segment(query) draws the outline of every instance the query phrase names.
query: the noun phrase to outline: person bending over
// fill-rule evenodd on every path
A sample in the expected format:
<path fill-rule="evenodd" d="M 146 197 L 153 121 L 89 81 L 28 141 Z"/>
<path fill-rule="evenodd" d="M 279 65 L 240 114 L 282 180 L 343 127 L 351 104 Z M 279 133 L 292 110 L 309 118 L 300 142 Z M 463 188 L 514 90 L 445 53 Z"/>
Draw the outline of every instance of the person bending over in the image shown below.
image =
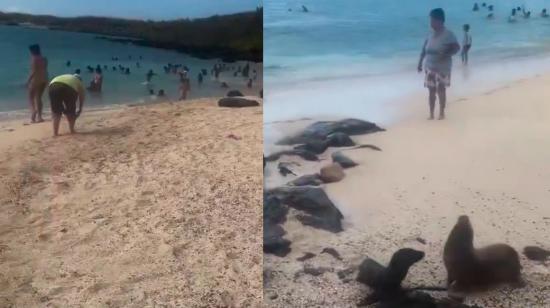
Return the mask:
<path fill-rule="evenodd" d="M 85 98 L 85 90 L 79 75 L 65 74 L 54 78 L 49 85 L 49 93 L 53 123 L 53 128 L 54 136 L 58 136 L 59 126 L 62 114 L 64 114 L 68 121 L 71 134 L 76 133 L 74 128 L 76 119 L 78 118 L 82 111 L 83 105 Z M 77 99 L 79 102 L 78 110 L 76 105 Z"/>

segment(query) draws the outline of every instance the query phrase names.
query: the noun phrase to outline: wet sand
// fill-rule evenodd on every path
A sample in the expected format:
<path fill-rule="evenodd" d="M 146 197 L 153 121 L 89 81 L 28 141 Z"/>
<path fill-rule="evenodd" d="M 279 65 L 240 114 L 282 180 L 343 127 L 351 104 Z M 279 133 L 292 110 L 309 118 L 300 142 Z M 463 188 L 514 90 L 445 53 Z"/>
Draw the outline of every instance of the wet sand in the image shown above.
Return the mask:
<path fill-rule="evenodd" d="M 78 135 L 67 135 L 66 119 L 62 119 L 61 137 L 52 138 L 51 122 L 26 126 L 20 121 L 2 123 L 0 131 L 0 259 L 0 307 L 258 307 L 262 301 L 261 196 L 262 107 L 231 109 L 215 107 L 216 99 L 200 99 L 192 101 L 120 108 L 107 111 L 84 113 L 77 123 Z"/>
<path fill-rule="evenodd" d="M 550 303 L 547 290 L 550 280 L 550 268 L 546 265 L 526 259 L 521 252 L 524 246 L 535 245 L 550 249 L 548 237 L 550 230 L 550 174 L 548 164 L 550 153 L 550 74 L 519 81 L 480 95 L 461 98 L 451 97 L 445 121 L 428 121 L 425 97 L 411 97 L 409 106 L 413 106 L 404 121 L 387 128 L 386 132 L 353 137 L 357 144 L 373 144 L 381 148 L 382 153 L 368 149 L 344 150 L 345 154 L 357 162 L 359 166 L 345 170 L 346 176 L 341 182 L 324 185 L 326 192 L 344 215 L 344 232 L 334 234 L 302 226 L 291 215 L 284 227 L 287 231 L 286 238 L 292 241 L 292 252 L 284 258 L 268 255 L 264 256 L 266 304 L 271 307 L 354 307 L 369 292 L 368 288 L 354 281 L 355 272 L 346 283 L 337 277 L 338 271 L 356 267 L 367 256 L 386 264 L 397 249 L 407 247 L 425 251 L 427 257 L 412 267 L 405 281 L 406 286 L 430 285 L 441 286 L 445 285 L 446 273 L 442 259 L 443 245 L 459 214 L 468 214 L 475 230 L 475 246 L 505 241 L 519 251 L 527 288 L 512 290 L 506 287 L 469 297 L 465 303 L 491 307 L 547 307 Z M 304 162 L 298 159 L 285 157 L 282 161 L 295 161 L 302 165 L 293 169 L 299 175 L 314 173 L 330 161 L 330 149 L 321 156 L 321 163 Z M 276 170 L 276 163 L 267 167 L 266 185 L 273 187 L 291 180 L 292 176 L 281 179 Z M 329 271 L 319 276 L 295 275 L 305 265 L 316 267 L 327 267 Z M 334 248 L 343 256 L 341 262 L 327 254 L 319 254 L 325 246 Z M 315 253 L 315 257 L 304 262 L 296 261 L 307 252 Z M 284 131 L 284 124 L 276 124 L 280 131 Z M 303 121 L 303 128 L 311 121 Z"/>

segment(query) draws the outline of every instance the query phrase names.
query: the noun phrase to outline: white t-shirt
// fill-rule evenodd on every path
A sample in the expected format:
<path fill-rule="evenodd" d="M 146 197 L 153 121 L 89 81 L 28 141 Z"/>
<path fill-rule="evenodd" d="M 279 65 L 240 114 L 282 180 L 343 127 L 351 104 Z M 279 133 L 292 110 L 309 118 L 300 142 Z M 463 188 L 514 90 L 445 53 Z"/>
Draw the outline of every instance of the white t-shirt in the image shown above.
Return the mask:
<path fill-rule="evenodd" d="M 449 46 L 458 43 L 457 39 L 453 32 L 445 28 L 441 33 L 437 34 L 434 32 L 427 38 L 425 48 L 424 46 L 425 60 L 424 64 L 426 69 L 446 75 L 450 75 L 452 64 L 452 56 L 447 53 Z"/>
<path fill-rule="evenodd" d="M 471 35 L 467 32 L 464 32 L 463 46 L 471 45 L 472 43 L 472 39 Z"/>

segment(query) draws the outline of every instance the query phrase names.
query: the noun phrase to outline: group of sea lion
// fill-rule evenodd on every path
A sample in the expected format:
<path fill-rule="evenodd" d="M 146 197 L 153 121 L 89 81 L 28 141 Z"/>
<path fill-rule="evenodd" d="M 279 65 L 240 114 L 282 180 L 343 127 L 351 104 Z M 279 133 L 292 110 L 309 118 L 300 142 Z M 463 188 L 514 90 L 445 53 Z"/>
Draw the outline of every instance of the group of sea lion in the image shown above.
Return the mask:
<path fill-rule="evenodd" d="M 422 301 L 409 294 L 414 290 L 447 291 L 450 298 L 457 302 L 457 306 L 449 306 L 445 305 L 440 307 L 458 307 L 467 293 L 483 291 L 500 284 L 509 284 L 515 287 L 523 287 L 525 284 L 521 276 L 521 266 L 518 254 L 515 249 L 506 244 L 495 244 L 476 249 L 473 244 L 474 232 L 468 216 L 464 215 L 459 217 L 457 222 L 451 231 L 444 247 L 443 256 L 444 265 L 447 271 L 447 287 L 417 287 L 413 289 L 402 289 L 401 283 L 408 273 L 409 268 L 424 257 L 424 252 L 418 251 L 408 248 L 401 249 L 394 253 L 390 262 L 386 268 L 368 257 L 359 267 L 358 281 L 367 285 L 374 291 L 362 304 L 370 304 L 380 302 L 379 307 L 386 307 L 385 305 L 394 303 L 394 307 L 406 307 L 405 303 L 412 303 L 408 305 L 413 308 L 412 302 Z M 395 306 L 398 300 L 399 305 Z"/>

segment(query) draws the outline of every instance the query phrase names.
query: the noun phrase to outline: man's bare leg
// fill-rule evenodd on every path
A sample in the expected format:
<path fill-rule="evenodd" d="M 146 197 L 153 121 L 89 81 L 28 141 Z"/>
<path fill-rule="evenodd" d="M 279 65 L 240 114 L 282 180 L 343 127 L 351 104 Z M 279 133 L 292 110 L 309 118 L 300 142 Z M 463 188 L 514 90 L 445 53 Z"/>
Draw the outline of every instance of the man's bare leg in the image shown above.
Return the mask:
<path fill-rule="evenodd" d="M 44 122 L 42 115 L 43 108 L 43 104 L 42 99 L 43 93 L 46 87 L 46 84 L 42 84 L 44 85 L 40 85 L 35 94 L 36 109 L 37 115 L 37 122 Z"/>
<path fill-rule="evenodd" d="M 66 115 L 69 125 L 70 133 L 73 134 L 75 133 L 75 129 L 74 129 L 76 118 L 76 116 L 74 115 Z"/>
<path fill-rule="evenodd" d="M 434 119 L 434 115 L 436 96 L 436 89 L 432 87 L 429 87 L 429 101 L 430 115 L 429 120 L 433 120 Z"/>
<path fill-rule="evenodd" d="M 36 89 L 35 87 L 31 87 L 30 89 L 29 87 L 28 94 L 29 104 L 31 112 L 31 123 L 35 123 L 36 121 L 36 117 L 37 113 L 35 103 L 35 97 Z"/>
<path fill-rule="evenodd" d="M 439 100 L 440 109 L 439 120 L 443 120 L 445 117 L 446 97 L 446 89 L 444 85 L 439 85 L 438 89 L 437 89 Z"/>
<path fill-rule="evenodd" d="M 52 117 L 53 121 L 52 120 L 53 125 L 54 137 L 58 136 L 59 127 L 61 116 L 61 114 L 52 113 Z"/>

